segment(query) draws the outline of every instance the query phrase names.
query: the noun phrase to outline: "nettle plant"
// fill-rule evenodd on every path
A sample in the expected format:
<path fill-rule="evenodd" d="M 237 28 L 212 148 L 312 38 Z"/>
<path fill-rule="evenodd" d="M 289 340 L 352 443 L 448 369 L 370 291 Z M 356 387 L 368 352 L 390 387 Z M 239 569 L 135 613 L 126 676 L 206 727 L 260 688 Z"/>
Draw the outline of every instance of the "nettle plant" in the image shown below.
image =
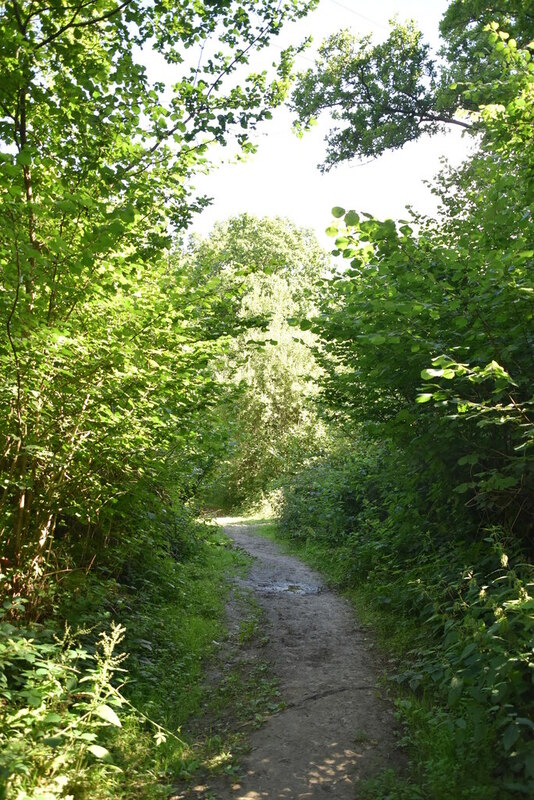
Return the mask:
<path fill-rule="evenodd" d="M 97 772 L 101 777 L 117 771 L 107 744 L 109 730 L 122 726 L 118 713 L 125 703 L 116 684 L 125 655 L 115 652 L 125 633 L 120 626 L 112 625 L 109 633 L 101 633 L 95 648 L 82 645 L 84 630 L 75 634 L 67 628 L 62 638 L 57 637 L 51 629 L 16 627 L 6 619 L 6 612 L 14 612 L 7 602 L 0 624 L 0 695 L 4 710 L 0 723 L 0 772 L 5 794 L 1 796 L 34 797 L 36 791 L 47 800 L 62 796 L 70 796 L 74 786 L 88 786 Z"/>

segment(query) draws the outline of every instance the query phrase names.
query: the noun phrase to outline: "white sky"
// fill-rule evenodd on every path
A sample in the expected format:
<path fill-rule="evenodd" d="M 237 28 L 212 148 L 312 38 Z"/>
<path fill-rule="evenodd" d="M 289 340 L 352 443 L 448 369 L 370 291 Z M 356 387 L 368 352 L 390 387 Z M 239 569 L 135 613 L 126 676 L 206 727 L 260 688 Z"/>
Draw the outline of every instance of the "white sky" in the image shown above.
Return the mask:
<path fill-rule="evenodd" d="M 199 176 L 194 183 L 198 191 L 213 198 L 213 205 L 196 218 L 191 230 L 207 234 L 215 222 L 245 212 L 261 216 L 286 216 L 296 223 L 313 229 L 323 245 L 330 248 L 333 242 L 323 234 L 331 219 L 330 209 L 335 205 L 365 211 L 382 218 L 404 218 L 407 204 L 424 213 L 433 213 L 436 207 L 435 200 L 423 183 L 439 170 L 442 155 L 453 163 L 459 163 L 468 151 L 469 139 L 453 126 L 447 133 L 406 145 L 402 150 L 389 152 L 368 164 L 346 163 L 321 176 L 316 165 L 322 161 L 325 149 L 323 137 L 329 126 L 326 119 L 300 140 L 291 132 L 291 116 L 286 108 L 275 110 L 272 121 L 266 123 L 254 140 L 259 142 L 259 151 L 245 163 L 226 163 L 208 176 Z M 275 40 L 275 46 L 269 50 L 269 61 L 274 60 L 282 47 L 299 42 L 308 35 L 313 35 L 314 43 L 296 63 L 302 70 L 312 65 L 314 49 L 325 37 L 341 28 L 350 28 L 356 35 L 371 33 L 376 40 L 385 39 L 388 33 L 388 21 L 396 15 L 402 21 L 414 18 L 432 46 L 439 47 L 439 21 L 448 4 L 446 0 L 341 0 L 321 0 L 318 9 L 299 22 L 286 28 Z M 251 69 L 259 68 L 252 58 Z"/>

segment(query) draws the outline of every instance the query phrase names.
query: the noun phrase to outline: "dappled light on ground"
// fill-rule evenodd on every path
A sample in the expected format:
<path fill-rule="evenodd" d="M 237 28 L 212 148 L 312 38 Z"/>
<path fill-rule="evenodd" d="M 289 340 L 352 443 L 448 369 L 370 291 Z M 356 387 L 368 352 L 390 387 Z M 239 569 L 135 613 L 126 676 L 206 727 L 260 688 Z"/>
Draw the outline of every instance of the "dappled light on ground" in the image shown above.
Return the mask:
<path fill-rule="evenodd" d="M 376 745 L 375 741 L 363 744 L 354 749 L 344 749 L 337 741 L 325 747 L 325 757 L 321 760 L 311 762 L 306 770 L 291 770 L 291 753 L 281 757 L 280 761 L 273 764 L 269 758 L 261 759 L 255 771 L 249 771 L 246 778 L 252 782 L 260 782 L 263 775 L 268 775 L 272 770 L 287 774 L 287 785 L 278 785 L 276 797 L 280 800 L 305 800 L 327 796 L 333 797 L 350 796 L 358 779 L 358 760 L 364 760 L 368 752 Z M 253 789 L 244 792 L 241 784 L 234 784 L 232 791 L 234 800 L 261 800 L 274 797 L 269 786 L 257 790 Z"/>

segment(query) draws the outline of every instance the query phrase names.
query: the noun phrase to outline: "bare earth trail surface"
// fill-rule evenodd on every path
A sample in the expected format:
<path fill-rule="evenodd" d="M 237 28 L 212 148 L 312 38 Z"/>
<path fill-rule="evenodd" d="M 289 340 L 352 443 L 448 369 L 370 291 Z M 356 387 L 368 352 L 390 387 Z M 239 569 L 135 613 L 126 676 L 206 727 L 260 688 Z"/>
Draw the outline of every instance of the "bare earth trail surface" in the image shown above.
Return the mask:
<path fill-rule="evenodd" d="M 364 631 L 359 627 L 349 603 L 328 589 L 319 575 L 295 557 L 284 553 L 276 543 L 254 532 L 254 525 L 229 525 L 224 530 L 234 543 L 255 558 L 247 578 L 240 579 L 241 586 L 252 593 L 264 610 L 268 624 L 265 655 L 278 679 L 285 709 L 268 719 L 250 738 L 251 749 L 243 764 L 244 776 L 240 783 L 216 791 L 219 800 L 313 800 L 326 797 L 351 800 L 358 797 L 358 783 L 384 768 L 397 766 L 400 759 L 395 743 L 395 724 L 391 706 L 381 697 L 377 685 L 377 676 Z"/>

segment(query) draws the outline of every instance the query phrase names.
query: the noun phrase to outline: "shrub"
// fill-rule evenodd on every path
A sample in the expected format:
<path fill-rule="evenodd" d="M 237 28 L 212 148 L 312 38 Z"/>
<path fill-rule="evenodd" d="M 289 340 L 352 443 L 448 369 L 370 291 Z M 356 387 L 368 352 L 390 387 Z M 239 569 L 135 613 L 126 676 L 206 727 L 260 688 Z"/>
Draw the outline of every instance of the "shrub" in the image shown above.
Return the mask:
<path fill-rule="evenodd" d="M 123 701 L 112 682 L 125 656 L 115 653 L 125 631 L 120 626 L 112 625 L 109 632 L 101 634 L 95 647 L 83 643 L 85 631 L 74 633 L 67 628 L 61 637 L 55 630 L 36 625 L 29 629 L 16 626 L 7 620 L 6 612 L 13 612 L 9 606 L 0 620 L 0 798 L 53 800 L 73 796 L 75 787 L 86 787 L 103 774 L 111 775 L 115 769 L 111 752 L 107 748 L 110 728 L 122 726 L 118 714 Z"/>

